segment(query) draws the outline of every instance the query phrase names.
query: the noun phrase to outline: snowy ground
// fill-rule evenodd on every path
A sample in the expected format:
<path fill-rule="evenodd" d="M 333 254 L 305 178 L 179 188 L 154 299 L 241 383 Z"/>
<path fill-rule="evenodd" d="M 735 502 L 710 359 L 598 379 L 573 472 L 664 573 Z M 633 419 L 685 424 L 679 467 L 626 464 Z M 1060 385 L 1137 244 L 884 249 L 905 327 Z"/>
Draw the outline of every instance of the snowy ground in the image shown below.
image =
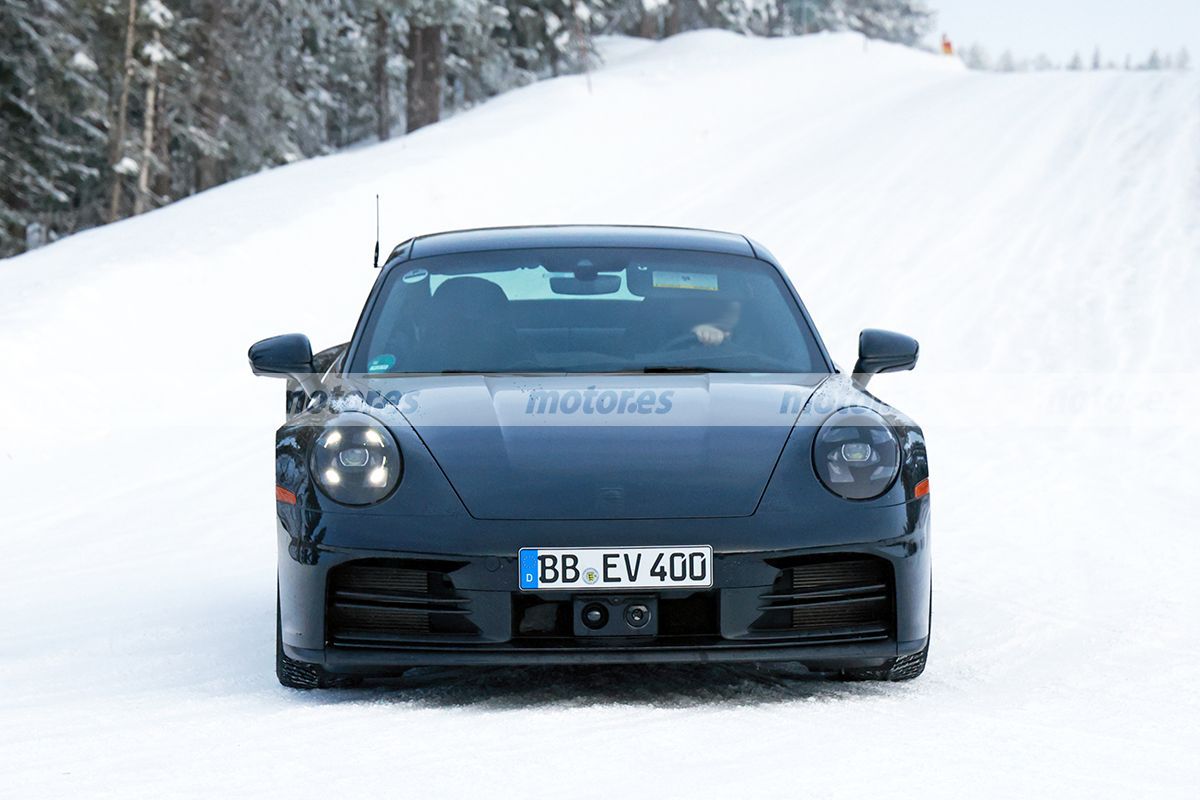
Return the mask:
<path fill-rule="evenodd" d="M 0 484 L 8 517 L 0 535 L 8 567 L 0 584 L 0 796 L 322 795 L 901 796 L 1195 797 L 1200 793 L 1199 548 L 1194 510 L 1200 425 L 1191 413 L 1200 382 L 1200 81 L 1194 73 L 970 74 L 946 59 L 844 36 L 762 41 L 699 32 L 656 44 L 614 40 L 604 70 L 526 88 L 408 138 L 266 173 L 0 264 L 0 339 L 6 412 L 0 420 Z M 304 330 L 319 348 L 347 339 L 374 275 L 369 266 L 374 193 L 383 194 L 385 239 L 448 228 L 531 222 L 646 222 L 740 230 L 766 243 L 790 270 L 836 357 L 849 364 L 860 327 L 896 328 L 922 340 L 917 372 L 877 378 L 875 390 L 923 422 L 931 445 L 936 558 L 935 641 L 927 674 L 910 685 L 844 685 L 748 667 L 458 670 L 420 675 L 410 687 L 308 694 L 281 689 L 272 673 L 274 554 L 271 440 L 281 412 L 282 384 L 250 377 L 245 348 L 263 335 Z"/>

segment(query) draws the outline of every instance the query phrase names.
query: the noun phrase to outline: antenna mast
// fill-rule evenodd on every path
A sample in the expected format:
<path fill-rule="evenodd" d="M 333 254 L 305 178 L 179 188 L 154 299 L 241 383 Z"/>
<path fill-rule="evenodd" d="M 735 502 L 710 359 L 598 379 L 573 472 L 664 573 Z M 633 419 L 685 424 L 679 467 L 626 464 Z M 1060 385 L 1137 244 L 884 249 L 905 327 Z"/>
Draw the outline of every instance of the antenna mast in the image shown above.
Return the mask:
<path fill-rule="evenodd" d="M 379 267 L 380 241 L 380 222 L 379 199 L 379 195 L 376 193 L 376 239 L 374 251 L 373 268 L 378 269 Z"/>

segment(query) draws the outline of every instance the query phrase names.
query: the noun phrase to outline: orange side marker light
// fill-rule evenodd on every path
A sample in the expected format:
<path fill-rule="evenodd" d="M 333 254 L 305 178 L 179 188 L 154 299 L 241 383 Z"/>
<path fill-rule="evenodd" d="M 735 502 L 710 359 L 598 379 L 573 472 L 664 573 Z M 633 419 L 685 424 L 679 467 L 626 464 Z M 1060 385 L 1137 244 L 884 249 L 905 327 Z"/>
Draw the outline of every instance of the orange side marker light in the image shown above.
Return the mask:
<path fill-rule="evenodd" d="M 291 505 L 295 505 L 297 501 L 296 495 L 292 492 L 278 485 L 275 488 L 275 496 L 277 501 Z"/>
<path fill-rule="evenodd" d="M 918 483 L 914 488 L 914 499 L 919 499 L 929 494 L 930 489 L 929 484 L 929 479 L 925 478 Z"/>

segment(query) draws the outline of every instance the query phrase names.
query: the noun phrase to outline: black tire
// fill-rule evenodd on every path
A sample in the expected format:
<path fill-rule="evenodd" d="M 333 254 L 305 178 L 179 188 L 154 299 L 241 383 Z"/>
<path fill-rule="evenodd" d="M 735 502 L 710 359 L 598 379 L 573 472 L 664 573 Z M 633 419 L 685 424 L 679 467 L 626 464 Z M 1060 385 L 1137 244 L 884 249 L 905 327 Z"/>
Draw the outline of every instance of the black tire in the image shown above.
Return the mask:
<path fill-rule="evenodd" d="M 930 611 L 927 643 L 921 651 L 898 657 L 877 668 L 854 668 L 841 670 L 838 674 L 839 679 L 849 681 L 908 681 L 916 678 L 922 674 L 926 665 L 932 633 L 932 585 L 930 591 Z"/>
<path fill-rule="evenodd" d="M 276 650 L 276 674 L 280 684 L 288 688 L 301 689 L 349 688 L 361 684 L 361 678 L 357 676 L 332 674 L 327 672 L 320 666 L 292 659 L 283 652 L 280 602 L 277 589 Z"/>
<path fill-rule="evenodd" d="M 839 679 L 847 681 L 905 681 L 914 679 L 923 673 L 928 655 L 929 645 L 927 644 L 921 651 L 892 659 L 881 667 L 871 668 L 853 668 L 841 670 L 838 674 Z"/>

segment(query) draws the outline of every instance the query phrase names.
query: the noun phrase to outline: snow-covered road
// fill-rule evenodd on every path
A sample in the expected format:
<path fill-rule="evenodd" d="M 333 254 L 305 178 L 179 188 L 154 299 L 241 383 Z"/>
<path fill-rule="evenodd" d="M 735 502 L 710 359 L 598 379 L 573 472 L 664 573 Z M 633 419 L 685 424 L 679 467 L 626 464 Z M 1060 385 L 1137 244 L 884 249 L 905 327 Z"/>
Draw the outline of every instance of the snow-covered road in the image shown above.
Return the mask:
<path fill-rule="evenodd" d="M 590 76 L 535 84 L 412 136 L 248 178 L 136 219 L 83 234 L 0 265 L 0 350 L 6 411 L 0 421 L 4 578 L 0 582 L 0 796 L 778 796 L 922 796 L 1195 797 L 1200 791 L 1200 531 L 1195 521 L 1200 427 L 1185 396 L 1200 397 L 1200 85 L 1195 73 L 966 73 L 954 61 L 844 35 L 761 41 L 703 31 L 662 42 L 607 41 L 608 65 Z M 444 670 L 417 675 L 408 687 L 302 694 L 279 687 L 272 673 L 274 565 L 271 433 L 280 420 L 282 384 L 250 377 L 244 350 L 256 338 L 299 329 L 321 347 L 346 340 L 375 274 L 370 268 L 374 193 L 382 194 L 387 240 L 448 228 L 540 222 L 634 222 L 734 229 L 766 243 L 788 268 L 837 359 L 850 363 L 860 327 L 902 330 L 923 342 L 916 372 L 878 377 L 872 388 L 923 423 L 931 446 L 935 549 L 934 645 L 926 675 L 909 685 L 846 685 L 753 667 Z"/>

